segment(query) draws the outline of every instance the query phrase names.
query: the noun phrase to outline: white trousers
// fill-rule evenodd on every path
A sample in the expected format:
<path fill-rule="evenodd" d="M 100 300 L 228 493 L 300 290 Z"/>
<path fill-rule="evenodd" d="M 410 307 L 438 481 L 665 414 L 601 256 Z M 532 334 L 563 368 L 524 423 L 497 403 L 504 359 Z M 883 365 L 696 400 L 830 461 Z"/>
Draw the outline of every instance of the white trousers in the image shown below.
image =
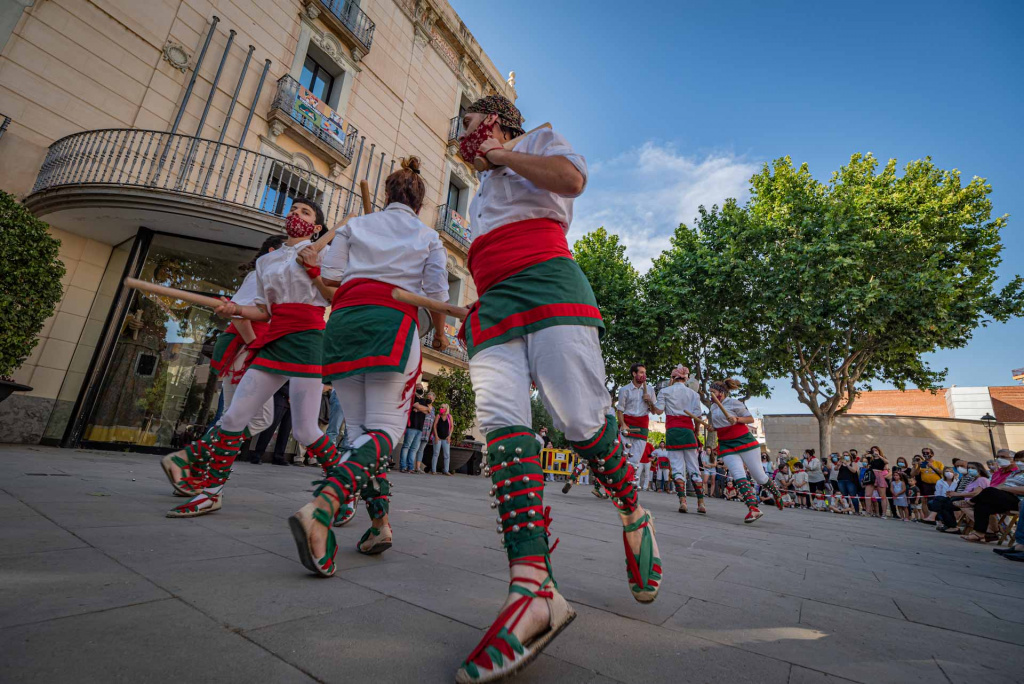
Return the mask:
<path fill-rule="evenodd" d="M 645 463 L 640 463 L 637 469 L 637 476 L 641 489 L 646 488 L 649 483 L 650 475 L 650 462 Z"/>
<path fill-rule="evenodd" d="M 640 462 L 647 444 L 647 440 L 643 438 L 625 437 L 621 441 L 628 460 L 635 468 L 639 468 Z"/>
<path fill-rule="evenodd" d="M 366 430 L 382 430 L 387 433 L 393 444 L 397 444 L 404 433 L 414 392 L 414 387 L 403 397 L 406 387 L 410 385 L 410 376 L 416 373 L 420 363 L 420 345 L 417 339 L 413 344 L 409 358 L 403 372 L 385 372 L 369 373 L 346 377 L 333 383 L 348 427 L 348 435 L 353 446 L 360 446 L 365 440 Z"/>
<path fill-rule="evenodd" d="M 478 422 L 485 434 L 500 428 L 518 425 L 531 426 L 532 418 L 530 400 L 532 383 L 536 385 L 541 401 L 551 416 L 555 427 L 570 441 L 581 441 L 592 438 L 604 425 L 611 408 L 610 396 L 605 386 L 605 369 L 596 328 L 589 326 L 572 326 L 562 325 L 544 329 L 480 351 L 470 362 L 470 372 L 476 396 Z"/>
<path fill-rule="evenodd" d="M 246 355 L 244 348 L 243 351 L 236 355 L 231 367 L 223 374 L 222 385 L 222 391 L 224 402 L 222 417 L 230 408 L 239 385 L 231 382 L 231 375 L 235 372 L 240 371 L 244 364 Z M 272 424 L 274 413 L 274 402 L 272 396 L 256 414 L 248 424 L 251 436 L 254 437 Z"/>
<path fill-rule="evenodd" d="M 320 377 L 310 378 L 292 377 L 249 368 L 239 383 L 230 406 L 221 419 L 221 428 L 227 432 L 240 432 L 250 423 L 266 404 L 281 387 L 290 380 L 289 395 L 292 423 L 292 433 L 300 444 L 306 446 L 316 441 L 323 434 L 318 424 L 322 383 Z"/>
<path fill-rule="evenodd" d="M 722 459 L 729 472 L 729 476 L 735 481 L 746 477 L 745 466 L 754 481 L 759 485 L 763 485 L 768 481 L 768 477 L 764 469 L 759 448 L 755 447 L 738 453 L 732 453 L 725 455 Z"/>
<path fill-rule="evenodd" d="M 702 482 L 699 465 L 698 457 L 698 453 L 696 449 L 684 449 L 682 450 L 668 450 L 668 456 L 670 460 L 673 478 L 685 480 L 689 472 L 690 480 L 697 483 Z"/>

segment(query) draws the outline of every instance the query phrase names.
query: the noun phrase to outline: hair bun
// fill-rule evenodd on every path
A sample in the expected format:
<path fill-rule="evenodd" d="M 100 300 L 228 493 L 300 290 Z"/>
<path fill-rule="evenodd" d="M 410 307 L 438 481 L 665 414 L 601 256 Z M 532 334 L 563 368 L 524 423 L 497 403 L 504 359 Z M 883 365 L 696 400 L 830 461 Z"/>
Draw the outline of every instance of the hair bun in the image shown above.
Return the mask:
<path fill-rule="evenodd" d="M 401 160 L 401 166 L 403 169 L 407 169 L 417 174 L 421 173 L 420 172 L 421 163 L 419 158 L 415 156 L 411 156 Z"/>

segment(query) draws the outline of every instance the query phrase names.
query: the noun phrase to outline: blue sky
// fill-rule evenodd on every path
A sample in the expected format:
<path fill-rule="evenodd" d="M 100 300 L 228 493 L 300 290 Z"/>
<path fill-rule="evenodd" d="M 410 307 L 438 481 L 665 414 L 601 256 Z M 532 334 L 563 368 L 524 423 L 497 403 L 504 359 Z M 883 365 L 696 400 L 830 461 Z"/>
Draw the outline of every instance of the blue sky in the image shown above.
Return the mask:
<path fill-rule="evenodd" d="M 449 0 L 503 74 L 515 69 L 520 103 L 528 128 L 548 120 L 588 159 L 591 171 L 587 192 L 578 201 L 570 241 L 601 224 L 621 236 L 636 267 L 646 270 L 679 222 L 691 223 L 697 206 L 747 195 L 747 180 L 762 163 L 788 154 L 824 181 L 856 151 L 905 162 L 930 155 L 941 168 L 958 168 L 965 179 L 982 176 L 992 185 L 995 214 L 1010 214 L 1000 275 L 1004 281 L 1024 269 L 1024 44 L 1018 37 L 1024 22 L 1024 4 L 1017 2 L 797 2 L 605 2 L 517 0 L 513 3 Z M 1024 367 L 1024 320 L 978 330 L 968 347 L 929 355 L 934 367 L 949 367 L 948 385 L 1010 385 L 1012 368 Z M 808 412 L 785 383 L 776 383 L 772 398 L 750 400 L 750 407 L 769 413 Z"/>

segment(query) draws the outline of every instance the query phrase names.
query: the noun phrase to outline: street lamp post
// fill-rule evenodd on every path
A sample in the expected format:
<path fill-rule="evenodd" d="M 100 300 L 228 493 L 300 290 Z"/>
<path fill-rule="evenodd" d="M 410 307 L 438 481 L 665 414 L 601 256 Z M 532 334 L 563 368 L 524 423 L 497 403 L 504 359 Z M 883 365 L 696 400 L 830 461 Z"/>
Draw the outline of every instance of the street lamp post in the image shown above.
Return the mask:
<path fill-rule="evenodd" d="M 994 438 L 992 432 L 993 427 L 997 424 L 997 419 L 989 413 L 987 413 L 980 419 L 988 430 L 993 459 L 996 457 L 996 450 L 994 442 Z"/>

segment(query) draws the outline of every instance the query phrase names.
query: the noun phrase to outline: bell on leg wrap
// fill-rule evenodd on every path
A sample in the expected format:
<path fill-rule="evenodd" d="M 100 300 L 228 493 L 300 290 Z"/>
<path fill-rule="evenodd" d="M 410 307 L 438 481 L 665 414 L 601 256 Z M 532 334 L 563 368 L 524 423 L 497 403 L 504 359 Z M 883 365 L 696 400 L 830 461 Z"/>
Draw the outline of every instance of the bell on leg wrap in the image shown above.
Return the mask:
<path fill-rule="evenodd" d="M 206 474 L 201 483 L 201 492 L 192 499 L 168 512 L 167 517 L 175 518 L 200 516 L 220 509 L 222 505 L 222 490 L 230 475 L 232 465 L 240 450 L 242 442 L 247 438 L 247 428 L 240 432 L 234 433 L 225 432 L 219 427 L 214 427 L 202 440 L 209 438 L 208 447 L 194 450 L 194 453 L 210 453 L 205 465 Z"/>
<path fill-rule="evenodd" d="M 652 515 L 639 506 L 632 465 L 628 463 L 618 435 L 616 417 L 608 415 L 600 432 L 591 439 L 572 443 L 573 448 L 589 462 L 593 476 L 609 493 L 613 502 L 623 519 L 623 531 L 629 587 L 635 600 L 645 603 L 653 601 L 657 595 L 662 577 L 661 559 L 657 556 Z M 628 535 L 633 532 L 640 532 L 639 551 L 634 554 L 628 540 Z M 628 520 L 642 512 L 635 520 Z"/>
<path fill-rule="evenodd" d="M 493 484 L 491 495 L 496 499 L 490 506 L 498 511 L 497 528 L 509 558 L 511 578 L 508 603 L 456 674 L 456 683 L 479 684 L 502 679 L 521 669 L 537 657 L 545 646 L 574 619 L 575 613 L 558 591 L 551 572 L 548 542 L 549 510 L 543 507 L 544 478 L 540 460 L 540 444 L 533 430 L 524 426 L 512 426 L 487 433 L 487 459 Z M 521 641 L 514 632 L 528 612 L 534 601 L 545 601 L 548 611 L 547 625 Z M 527 571 L 517 575 L 517 568 Z"/>
<path fill-rule="evenodd" d="M 329 469 L 340 463 L 341 455 L 336 444 L 325 434 L 307 447 L 307 457 L 312 456 L 323 470 L 326 479 Z M 339 507 L 332 524 L 336 527 L 340 527 L 348 523 L 355 515 L 355 496 L 343 502 Z"/>

